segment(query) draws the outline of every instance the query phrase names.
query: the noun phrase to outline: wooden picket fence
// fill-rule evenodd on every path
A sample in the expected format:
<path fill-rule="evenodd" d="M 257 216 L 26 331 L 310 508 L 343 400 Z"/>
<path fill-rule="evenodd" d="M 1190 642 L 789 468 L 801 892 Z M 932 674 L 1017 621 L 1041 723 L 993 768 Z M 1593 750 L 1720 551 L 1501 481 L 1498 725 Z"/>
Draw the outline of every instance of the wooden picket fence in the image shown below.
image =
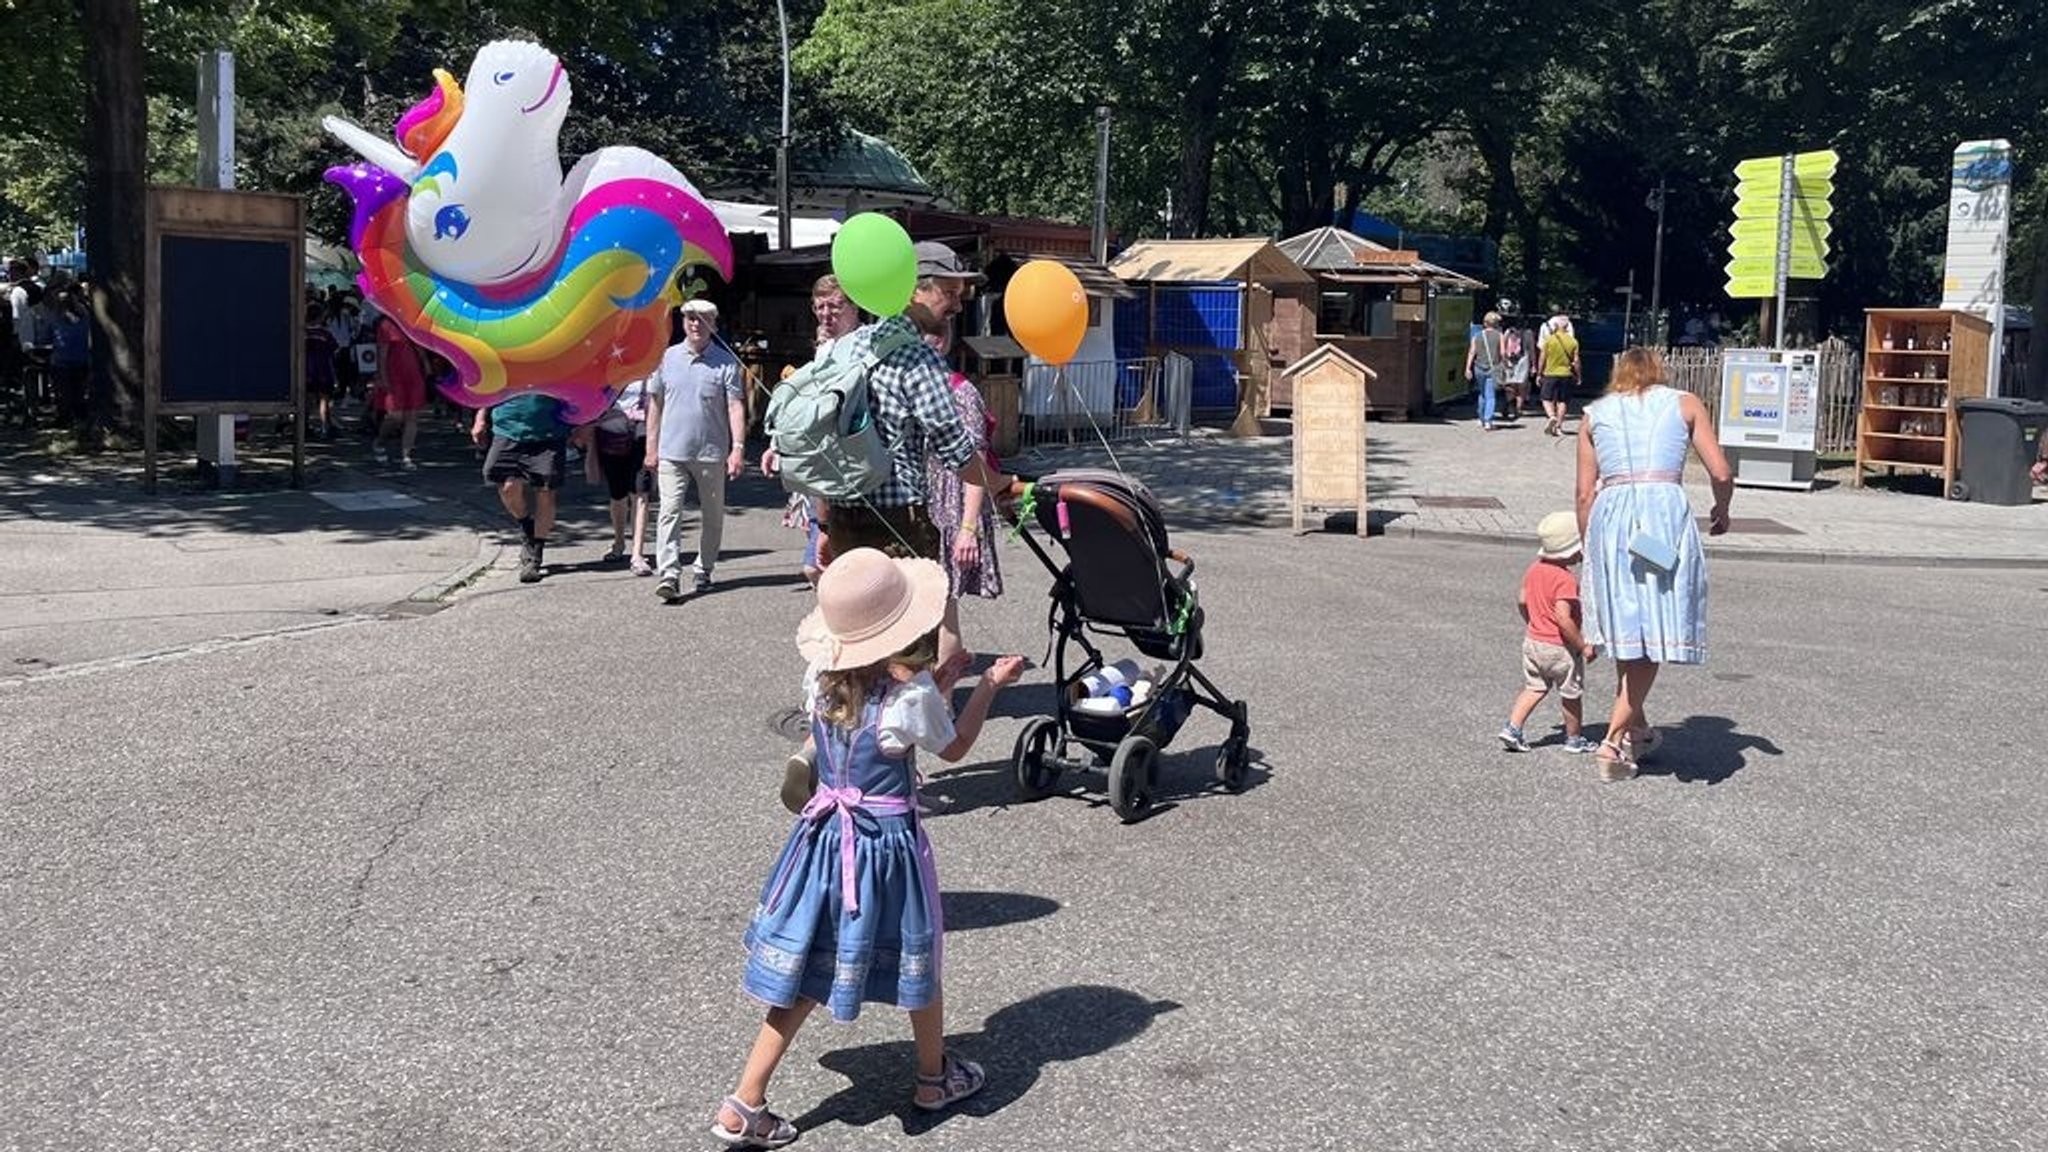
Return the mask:
<path fill-rule="evenodd" d="M 1819 345 L 1821 379 L 1816 446 L 1819 455 L 1854 455 L 1861 390 L 1861 354 L 1844 340 L 1831 339 Z M 1699 395 L 1711 412 L 1719 412 L 1719 391 L 1722 377 L 1720 348 L 1708 347 L 1669 348 L 1663 356 L 1671 385 Z"/>

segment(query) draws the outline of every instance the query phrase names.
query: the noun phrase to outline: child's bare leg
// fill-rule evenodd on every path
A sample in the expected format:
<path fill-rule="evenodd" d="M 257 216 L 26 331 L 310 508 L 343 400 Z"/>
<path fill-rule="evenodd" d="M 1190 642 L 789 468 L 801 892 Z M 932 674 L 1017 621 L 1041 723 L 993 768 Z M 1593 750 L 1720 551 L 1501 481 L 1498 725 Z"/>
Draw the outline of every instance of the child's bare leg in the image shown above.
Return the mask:
<path fill-rule="evenodd" d="M 1518 729 L 1523 727 L 1534 710 L 1547 697 L 1547 692 L 1524 688 L 1517 696 L 1511 710 L 1509 724 Z M 1577 701 L 1567 702 L 1567 706 L 1575 705 Z"/>
<path fill-rule="evenodd" d="M 1561 700 L 1561 707 L 1564 719 L 1565 734 L 1568 740 L 1577 738 L 1581 735 L 1583 720 L 1583 697 L 1572 697 Z"/>
<path fill-rule="evenodd" d="M 944 1052 L 943 995 L 935 997 L 929 1005 L 909 1012 L 913 1035 L 917 1075 L 927 1077 L 937 1077 L 944 1069 Z M 916 1090 L 917 1097 L 928 1104 L 942 1097 L 943 1089 L 920 1085 Z"/>
<path fill-rule="evenodd" d="M 795 1034 L 816 1004 L 813 1000 L 799 998 L 794 1006 L 770 1008 L 744 1065 L 734 1096 L 751 1108 L 757 1108 L 765 1104 L 768 1082 L 793 1041 Z M 721 1105 L 717 1122 L 729 1132 L 741 1131 L 742 1119 L 730 1107 Z"/>

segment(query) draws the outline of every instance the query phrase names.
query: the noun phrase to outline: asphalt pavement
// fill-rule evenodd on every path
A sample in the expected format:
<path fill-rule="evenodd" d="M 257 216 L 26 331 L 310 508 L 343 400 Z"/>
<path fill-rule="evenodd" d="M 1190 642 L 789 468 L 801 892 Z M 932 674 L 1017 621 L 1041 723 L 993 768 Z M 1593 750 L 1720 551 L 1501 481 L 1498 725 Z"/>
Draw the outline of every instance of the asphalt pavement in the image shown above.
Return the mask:
<path fill-rule="evenodd" d="M 2048 582 L 2040 571 L 1714 561 L 1709 665 L 1667 672 L 1651 701 L 1667 750 L 1644 779 L 1603 786 L 1538 712 L 1536 752 L 1508 755 L 1491 738 L 1518 683 L 1513 590 L 1527 551 L 1493 542 L 1288 531 L 1218 518 L 1173 534 L 1199 560 L 1211 677 L 1251 704 L 1253 786 L 1231 796 L 1210 781 L 1220 721 L 1198 714 L 1168 750 L 1158 814 L 1125 826 L 1102 804 L 1099 776 L 1037 804 L 1014 801 L 1008 744 L 1051 703 L 1042 671 L 1012 690 L 963 764 L 924 764 L 948 913 L 948 1031 L 993 1077 L 984 1095 L 938 1118 L 910 1109 L 908 1026 L 879 1005 L 853 1025 L 807 1024 L 770 1094 L 811 1148 L 1090 1149 L 2032 1149 L 2048 1145 L 2048 984 L 2037 960 L 2048 922 L 2039 834 L 2048 812 L 2033 763 L 2048 734 L 2039 706 Z M 789 638 L 809 602 L 771 489 L 748 482 L 713 593 L 662 608 L 647 581 L 601 566 L 592 506 L 579 501 L 549 579 L 530 587 L 489 566 L 416 602 L 349 573 L 319 627 L 230 631 L 123 656 L 112 639 L 0 683 L 0 1149 L 626 1150 L 698 1147 L 759 1020 L 739 991 L 740 935 L 789 822 L 773 798 L 801 668 Z M 328 479 L 416 496 L 402 577 L 425 587 L 476 560 L 498 530 L 459 456 L 414 474 L 334 467 Z M 1007 597 L 965 609 L 973 646 L 1043 656 L 1046 573 L 1006 539 Z M 177 597 L 162 529 L 129 532 L 78 574 Z M 9 499 L 6 525 L 32 551 L 53 522 Z M 14 591 L 10 624 L 65 604 L 61 590 Z M 257 571 L 269 550 L 229 549 L 193 573 Z M 211 593 L 236 628 L 259 618 L 252 590 Z M 247 529 L 240 511 L 213 523 L 228 538 L 297 534 Z M 318 557 L 378 544 L 321 542 Z"/>

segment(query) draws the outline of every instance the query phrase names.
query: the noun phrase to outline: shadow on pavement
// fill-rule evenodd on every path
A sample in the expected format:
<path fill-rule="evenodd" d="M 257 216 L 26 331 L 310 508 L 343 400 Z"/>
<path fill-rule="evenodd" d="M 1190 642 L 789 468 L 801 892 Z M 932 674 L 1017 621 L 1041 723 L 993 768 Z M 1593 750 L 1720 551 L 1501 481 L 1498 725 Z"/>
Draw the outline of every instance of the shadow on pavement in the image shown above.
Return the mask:
<path fill-rule="evenodd" d="M 1674 728 L 1664 728 L 1665 742 L 1654 756 L 1640 765 L 1639 775 L 1645 777 L 1668 777 L 1680 783 L 1720 784 L 1749 765 L 1747 753 L 1754 751 L 1770 757 L 1783 756 L 1783 750 L 1767 737 L 1738 732 L 1734 721 L 1721 716 L 1690 716 Z"/>
<path fill-rule="evenodd" d="M 1052 793 L 1042 801 L 1023 801 L 1018 795 L 1012 757 L 1005 757 L 927 776 L 921 790 L 930 807 L 929 817 L 935 819 L 1024 803 L 1057 803 L 1063 800 L 1081 800 L 1087 807 L 1108 810 L 1106 757 L 1094 768 L 1061 773 Z M 1177 753 L 1170 750 L 1159 757 L 1154 781 L 1152 810 L 1146 820 L 1192 800 L 1229 802 L 1233 796 L 1217 779 L 1215 769 L 1218 746 L 1205 744 Z M 1247 748 L 1248 762 L 1243 792 L 1262 786 L 1272 775 L 1262 752 L 1255 745 Z M 1069 749 L 1075 756 L 1087 756 L 1089 751 L 1077 745 Z"/>
<path fill-rule="evenodd" d="M 944 925 L 948 933 L 1005 926 L 1049 916 L 1060 909 L 1058 902 L 1045 897 L 1022 893 L 944 891 L 942 895 Z"/>
<path fill-rule="evenodd" d="M 1155 1001 L 1123 989 L 1097 985 L 1081 985 L 1042 992 L 996 1011 L 981 1031 L 949 1035 L 948 1048 L 984 1066 L 989 1080 L 981 1092 L 946 1111 L 928 1114 L 912 1105 L 914 1050 L 909 1040 L 838 1050 L 821 1057 L 820 1065 L 849 1079 L 850 1085 L 791 1121 L 804 1133 L 830 1121 L 860 1128 L 894 1117 L 907 1135 L 931 1131 L 953 1115 L 988 1116 L 1019 1100 L 1031 1090 L 1048 1065 L 1098 1056 L 1141 1035 L 1157 1017 L 1182 1006 L 1170 1000 Z"/>

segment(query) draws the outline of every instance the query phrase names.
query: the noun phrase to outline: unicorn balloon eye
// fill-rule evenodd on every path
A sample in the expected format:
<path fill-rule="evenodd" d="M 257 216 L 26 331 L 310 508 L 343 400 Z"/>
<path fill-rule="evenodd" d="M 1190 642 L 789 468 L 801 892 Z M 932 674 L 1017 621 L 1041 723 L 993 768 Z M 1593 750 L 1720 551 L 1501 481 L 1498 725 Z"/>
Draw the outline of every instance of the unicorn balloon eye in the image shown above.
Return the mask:
<path fill-rule="evenodd" d="M 536 44 L 500 41 L 478 50 L 464 87 L 437 68 L 436 90 L 397 121 L 394 143 L 337 117 L 322 124 L 368 162 L 329 169 L 326 176 L 355 200 L 351 242 L 364 262 L 359 280 L 367 297 L 417 341 L 449 358 L 459 379 L 442 389 L 465 406 L 489 406 L 518 394 L 543 393 L 561 399 L 570 422 L 594 420 L 623 382 L 646 377 L 664 352 L 677 275 L 688 264 L 709 264 L 731 276 L 731 241 L 689 181 L 668 163 L 636 147 L 605 147 L 583 158 L 564 179 L 557 142 L 572 92 L 557 57 Z"/>

